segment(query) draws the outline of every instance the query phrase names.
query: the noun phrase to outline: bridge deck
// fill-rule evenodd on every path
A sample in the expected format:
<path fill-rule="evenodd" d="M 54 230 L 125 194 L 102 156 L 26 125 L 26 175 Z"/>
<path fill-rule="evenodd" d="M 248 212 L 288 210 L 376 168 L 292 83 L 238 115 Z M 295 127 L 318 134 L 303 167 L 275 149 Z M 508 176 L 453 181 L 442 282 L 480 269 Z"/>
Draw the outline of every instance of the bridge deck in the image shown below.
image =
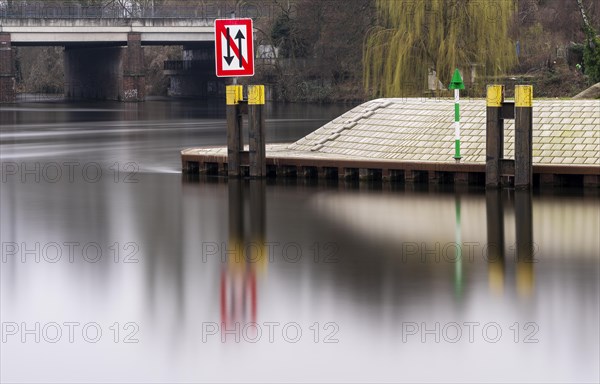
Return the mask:
<path fill-rule="evenodd" d="M 86 43 L 112 43 L 126 45 L 128 33 L 140 33 L 142 44 L 160 44 L 164 45 L 185 43 L 187 42 L 214 41 L 214 35 L 213 20 L 201 19 L 172 19 L 168 18 L 134 19 L 117 18 L 113 19 L 91 19 L 0 19 L 0 33 L 11 33 L 11 45 L 64 45 Z"/>

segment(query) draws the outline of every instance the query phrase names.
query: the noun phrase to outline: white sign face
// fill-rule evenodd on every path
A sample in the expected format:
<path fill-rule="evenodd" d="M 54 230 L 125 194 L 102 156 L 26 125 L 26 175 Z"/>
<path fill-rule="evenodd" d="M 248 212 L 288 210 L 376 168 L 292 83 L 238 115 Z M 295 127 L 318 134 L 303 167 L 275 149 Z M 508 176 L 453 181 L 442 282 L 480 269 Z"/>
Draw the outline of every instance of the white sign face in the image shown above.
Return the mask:
<path fill-rule="evenodd" d="M 253 76 L 254 72 L 253 31 L 251 19 L 219 19 L 215 21 L 215 44 L 216 52 L 215 56 L 217 72 L 217 76 L 224 77 Z"/>

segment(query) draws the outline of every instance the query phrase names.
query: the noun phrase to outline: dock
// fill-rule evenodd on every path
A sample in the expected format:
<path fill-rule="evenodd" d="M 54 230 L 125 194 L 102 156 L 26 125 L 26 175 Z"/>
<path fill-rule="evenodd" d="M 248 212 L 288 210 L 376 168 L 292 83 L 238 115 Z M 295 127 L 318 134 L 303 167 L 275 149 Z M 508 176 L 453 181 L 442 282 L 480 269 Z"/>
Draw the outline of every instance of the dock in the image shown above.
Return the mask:
<path fill-rule="evenodd" d="M 466 99 L 461 102 L 462 146 L 462 159 L 458 163 L 454 158 L 453 99 L 414 99 L 398 98 L 372 100 L 354 108 L 294 143 L 266 145 L 267 177 L 288 178 L 289 177 L 368 180 L 388 182 L 485 185 L 486 157 L 486 101 L 481 99 Z M 533 104 L 533 185 L 546 186 L 571 186 L 600 187 L 600 100 L 537 100 Z M 227 147 L 212 148 L 192 148 L 181 151 L 183 172 L 213 175 L 227 175 Z M 514 122 L 507 120 L 504 129 L 504 153 L 506 158 L 514 158 Z M 241 153 L 242 171 L 249 166 L 248 151 Z M 514 170 L 507 169 L 503 184 L 510 185 Z"/>

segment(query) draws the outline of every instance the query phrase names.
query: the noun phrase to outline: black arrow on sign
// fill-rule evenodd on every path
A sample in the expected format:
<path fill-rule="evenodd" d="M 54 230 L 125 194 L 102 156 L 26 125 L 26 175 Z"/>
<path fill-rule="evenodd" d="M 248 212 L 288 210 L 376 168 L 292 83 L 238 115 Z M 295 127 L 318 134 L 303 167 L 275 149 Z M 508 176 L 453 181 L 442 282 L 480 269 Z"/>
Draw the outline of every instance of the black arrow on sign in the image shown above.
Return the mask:
<path fill-rule="evenodd" d="M 234 38 L 238 40 L 238 46 L 240 55 L 239 56 L 239 67 L 242 68 L 243 68 L 242 57 L 242 40 L 246 38 L 240 29 Z"/>
<path fill-rule="evenodd" d="M 223 56 L 226 61 L 229 66 L 235 57 L 231 55 L 231 43 L 230 28 L 226 28 L 227 51 L 227 56 Z"/>

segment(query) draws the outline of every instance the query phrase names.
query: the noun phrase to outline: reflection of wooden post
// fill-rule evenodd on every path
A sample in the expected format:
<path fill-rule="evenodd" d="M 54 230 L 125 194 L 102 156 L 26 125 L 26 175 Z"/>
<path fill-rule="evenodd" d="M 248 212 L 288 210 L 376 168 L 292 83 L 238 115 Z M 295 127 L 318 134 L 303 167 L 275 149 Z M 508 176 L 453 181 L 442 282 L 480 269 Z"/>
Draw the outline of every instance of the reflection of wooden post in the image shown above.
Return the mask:
<path fill-rule="evenodd" d="M 266 180 L 250 180 L 250 205 L 249 230 L 251 245 L 244 247 L 248 250 L 252 250 L 258 252 L 256 256 L 246 254 L 246 266 L 250 298 L 250 318 L 252 322 L 256 322 L 257 314 L 257 282 L 256 280 L 257 274 L 264 271 L 268 262 L 268 249 L 266 246 Z"/>
<path fill-rule="evenodd" d="M 244 226 L 244 213 L 243 186 L 240 180 L 229 180 L 228 185 L 228 190 L 229 210 L 228 214 L 229 236 L 229 242 L 228 251 L 233 251 L 229 255 L 235 254 L 236 263 L 240 262 L 243 249 L 243 244 Z"/>
<path fill-rule="evenodd" d="M 517 263 L 516 276 L 517 290 L 519 294 L 528 294 L 532 291 L 533 283 L 533 257 L 534 253 L 533 234 L 532 211 L 532 199 L 530 191 L 519 190 L 515 191 L 516 249 L 516 259 Z"/>
<path fill-rule="evenodd" d="M 257 241 L 264 242 L 266 227 L 266 186 L 264 180 L 251 180 L 250 183 L 250 229 L 249 227 L 251 241 Z"/>
<path fill-rule="evenodd" d="M 266 180 L 250 180 L 250 213 L 249 222 L 250 226 L 249 230 L 252 246 L 247 248 L 258 254 L 256 255 L 249 255 L 245 258 L 250 263 L 249 267 L 254 270 L 262 271 L 265 267 L 269 256 L 266 244 Z"/>
<path fill-rule="evenodd" d="M 236 284 L 239 284 L 236 272 L 236 265 L 239 265 L 243 260 L 243 230 L 244 216 L 243 186 L 240 180 L 230 179 L 228 183 L 228 220 L 229 238 L 226 249 L 221 250 L 221 256 L 225 255 L 227 259 L 222 261 L 222 265 L 220 291 L 221 321 L 223 328 L 236 320 L 240 312 L 240 299 L 237 294 Z"/>
<path fill-rule="evenodd" d="M 249 212 L 249 222 L 246 222 L 245 192 L 248 191 L 243 181 L 231 178 L 228 183 L 229 191 L 229 242 L 226 250 L 222 250 L 227 256 L 228 260 L 222 264 L 220 292 L 221 300 L 221 321 L 224 327 L 239 322 L 256 322 L 257 316 L 257 273 L 265 269 L 268 257 L 265 239 L 266 235 L 266 180 L 250 180 L 249 191 L 250 203 Z M 244 226 L 249 223 L 249 227 Z"/>
<path fill-rule="evenodd" d="M 227 153 L 228 157 L 228 177 L 236 177 L 240 176 L 240 159 L 243 148 L 242 125 L 242 120 L 240 102 L 243 98 L 243 90 L 241 85 L 231 85 L 226 87 L 226 95 L 227 133 L 227 139 L 228 149 Z"/>
<path fill-rule="evenodd" d="M 497 188 L 500 186 L 501 174 L 500 162 L 503 157 L 504 147 L 504 122 L 502 116 L 502 105 L 504 101 L 504 87 L 501 85 L 491 85 L 487 87 L 486 110 L 486 187 L 491 188 Z"/>
<path fill-rule="evenodd" d="M 503 291 L 504 281 L 505 258 L 504 249 L 504 218 L 503 205 L 501 191 L 496 189 L 486 191 L 486 205 L 487 227 L 487 249 L 489 284 L 492 289 L 499 292 Z"/>
<path fill-rule="evenodd" d="M 264 111 L 265 99 L 264 85 L 255 85 L 249 86 L 248 93 L 249 132 L 249 173 L 251 177 L 262 177 L 266 176 L 266 154 L 265 131 L 265 115 Z"/>
<path fill-rule="evenodd" d="M 517 85 L 515 88 L 515 189 L 522 189 L 530 188 L 532 184 L 532 111 L 533 87 L 528 85 Z"/>

